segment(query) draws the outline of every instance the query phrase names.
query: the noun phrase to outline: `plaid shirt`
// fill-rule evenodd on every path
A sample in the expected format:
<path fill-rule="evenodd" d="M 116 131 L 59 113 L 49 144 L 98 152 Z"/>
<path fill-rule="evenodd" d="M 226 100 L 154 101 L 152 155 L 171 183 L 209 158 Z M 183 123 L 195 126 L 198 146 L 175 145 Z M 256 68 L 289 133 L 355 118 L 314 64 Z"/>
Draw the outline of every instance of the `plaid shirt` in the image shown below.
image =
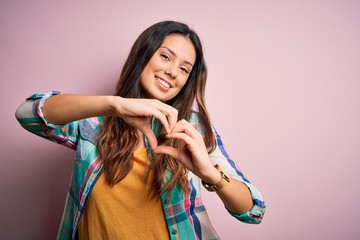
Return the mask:
<path fill-rule="evenodd" d="M 76 151 L 76 159 L 74 163 L 72 175 L 65 206 L 58 234 L 57 239 L 76 239 L 78 226 L 82 215 L 86 206 L 87 200 L 97 180 L 102 172 L 100 168 L 100 157 L 96 145 L 96 134 L 99 129 L 99 124 L 103 119 L 103 117 L 95 117 L 72 122 L 65 125 L 58 125 L 47 122 L 42 113 L 42 107 L 46 99 L 53 95 L 60 94 L 60 92 L 52 92 L 50 93 L 36 93 L 29 97 L 17 110 L 16 116 L 21 125 L 27 130 L 46 139 L 50 140 L 70 148 Z M 168 202 L 166 194 L 162 195 L 161 197 L 170 239 L 179 239 L 183 240 L 198 239 L 220 239 L 211 223 L 201 199 L 200 191 L 201 185 L 201 180 L 195 175 L 189 172 L 189 183 L 191 186 L 191 191 L 186 194 L 176 185 Z M 236 214 L 229 212 L 232 216 L 243 222 L 250 223 L 260 223 L 265 210 L 265 204 L 258 190 L 246 179 L 233 160 L 229 157 L 224 148 L 221 138 L 214 129 L 217 145 L 215 151 L 210 154 L 210 158 L 213 164 L 219 164 L 223 170 L 229 176 L 246 184 L 250 190 L 253 200 L 254 206 L 250 211 L 242 214 Z M 190 122 L 198 131 L 202 132 L 195 112 L 191 117 Z M 159 124 L 157 121 L 152 121 L 152 128 L 156 134 Z M 148 145 L 145 137 L 146 146 Z M 168 174 L 167 178 L 172 177 Z"/>

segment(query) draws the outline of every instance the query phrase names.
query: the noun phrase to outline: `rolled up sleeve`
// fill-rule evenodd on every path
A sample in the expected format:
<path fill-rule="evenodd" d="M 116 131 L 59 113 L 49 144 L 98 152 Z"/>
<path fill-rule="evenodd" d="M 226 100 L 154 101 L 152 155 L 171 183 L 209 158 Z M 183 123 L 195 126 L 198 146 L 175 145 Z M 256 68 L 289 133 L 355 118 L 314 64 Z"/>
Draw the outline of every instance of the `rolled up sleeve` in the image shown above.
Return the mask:
<path fill-rule="evenodd" d="M 237 180 L 244 183 L 250 191 L 253 202 L 254 205 L 250 211 L 240 214 L 234 213 L 228 210 L 231 215 L 237 219 L 243 222 L 248 223 L 257 224 L 261 223 L 266 209 L 266 205 L 259 191 L 244 175 L 240 170 L 236 163 L 230 158 L 226 151 L 220 136 L 214 128 L 214 131 L 216 138 L 217 145 L 215 150 L 210 154 L 210 158 L 213 164 L 218 164 L 228 175 Z"/>
<path fill-rule="evenodd" d="M 55 142 L 73 149 L 75 150 L 78 136 L 78 123 L 77 121 L 62 125 L 52 123 L 47 121 L 42 111 L 43 106 L 46 100 L 52 96 L 61 94 L 61 92 L 55 91 L 45 93 L 34 93 L 29 97 L 20 105 L 16 111 L 15 116 L 22 127 L 28 131 L 44 138 L 51 141 Z"/>

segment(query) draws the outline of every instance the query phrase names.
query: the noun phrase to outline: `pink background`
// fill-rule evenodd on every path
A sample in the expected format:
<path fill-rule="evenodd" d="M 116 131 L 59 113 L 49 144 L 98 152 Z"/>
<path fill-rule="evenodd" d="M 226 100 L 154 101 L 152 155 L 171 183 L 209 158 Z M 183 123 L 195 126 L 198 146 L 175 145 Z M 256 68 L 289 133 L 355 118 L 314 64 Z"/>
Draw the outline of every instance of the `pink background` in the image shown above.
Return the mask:
<path fill-rule="evenodd" d="M 2 117 L 1 132 L 0 188 L 0 233 L 2 239 L 54 239 L 62 213 L 73 159 L 72 151 L 39 138 L 23 130 L 15 120 L 14 113 L 18 105 L 33 92 L 58 90 L 69 93 L 100 94 L 111 94 L 123 63 L 135 38 L 148 26 L 158 21 L 170 19 L 184 21 L 197 30 L 202 39 L 209 68 L 207 99 L 213 122 L 224 139 L 227 149 L 248 177 L 261 191 L 267 202 L 268 210 L 261 225 L 249 225 L 240 223 L 228 215 L 214 194 L 204 193 L 204 200 L 215 227 L 223 239 L 360 239 L 359 220 L 359 208 L 360 192 L 356 186 L 360 183 L 358 172 L 360 155 L 360 1 L 212 1 L 185 0 L 176 2 L 168 1 L 81 1 L 20 1 L 0 0 L 0 97 Z"/>

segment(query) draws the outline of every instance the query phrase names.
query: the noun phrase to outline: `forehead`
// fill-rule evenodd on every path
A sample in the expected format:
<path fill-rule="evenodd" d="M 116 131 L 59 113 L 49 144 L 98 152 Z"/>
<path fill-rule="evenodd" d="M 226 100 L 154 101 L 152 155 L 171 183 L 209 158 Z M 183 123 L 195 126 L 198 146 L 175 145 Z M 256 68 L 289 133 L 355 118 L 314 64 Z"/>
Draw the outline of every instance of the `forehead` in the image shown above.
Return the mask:
<path fill-rule="evenodd" d="M 194 46 L 190 39 L 183 35 L 177 34 L 172 34 L 167 36 L 166 36 L 161 45 L 160 48 L 164 48 L 165 47 L 169 49 L 175 53 L 176 57 L 177 57 L 182 60 L 190 62 L 194 64 L 196 57 L 195 47 Z"/>

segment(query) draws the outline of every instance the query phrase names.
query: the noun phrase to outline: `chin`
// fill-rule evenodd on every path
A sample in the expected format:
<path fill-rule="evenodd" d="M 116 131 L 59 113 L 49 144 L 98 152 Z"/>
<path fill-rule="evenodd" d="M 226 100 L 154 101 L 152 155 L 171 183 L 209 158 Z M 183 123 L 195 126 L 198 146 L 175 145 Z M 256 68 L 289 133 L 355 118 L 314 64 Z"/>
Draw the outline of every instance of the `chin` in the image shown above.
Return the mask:
<path fill-rule="evenodd" d="M 156 99 L 162 102 L 167 102 L 173 99 L 178 95 L 176 94 L 168 94 L 170 93 L 165 94 L 161 92 L 155 92 L 152 94 L 149 93 L 145 94 L 146 99 L 147 98 L 152 99 Z"/>
<path fill-rule="evenodd" d="M 152 97 L 160 101 L 165 102 L 169 101 L 174 98 L 176 97 L 176 95 L 174 96 L 165 96 L 162 94 L 158 94 L 160 95 L 152 95 L 155 97 Z"/>

